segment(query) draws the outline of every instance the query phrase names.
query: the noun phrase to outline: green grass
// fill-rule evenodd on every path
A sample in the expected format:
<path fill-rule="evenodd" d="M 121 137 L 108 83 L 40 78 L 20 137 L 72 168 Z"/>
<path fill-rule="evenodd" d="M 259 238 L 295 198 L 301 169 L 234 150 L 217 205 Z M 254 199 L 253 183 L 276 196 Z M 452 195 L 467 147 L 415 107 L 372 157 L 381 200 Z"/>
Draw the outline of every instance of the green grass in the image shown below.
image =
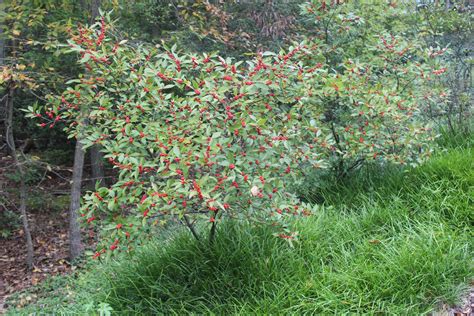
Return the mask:
<path fill-rule="evenodd" d="M 197 243 L 185 232 L 176 233 L 171 241 L 158 240 L 141 249 L 132 256 L 123 256 L 112 262 L 98 265 L 77 279 L 70 279 L 73 294 L 66 299 L 54 293 L 23 309 L 11 310 L 10 315 L 27 314 L 33 312 L 75 314 L 91 314 L 112 309 L 117 314 L 132 315 L 169 314 L 175 315 L 190 314 L 295 314 L 383 314 L 410 315 L 425 314 L 438 308 L 441 303 L 455 304 L 473 277 L 472 234 L 474 191 L 474 154 L 472 146 L 462 146 L 439 153 L 422 166 L 408 170 L 389 168 L 381 170 L 371 165 L 344 184 L 315 191 L 318 199 L 323 197 L 326 203 L 317 213 L 294 223 L 300 237 L 292 246 L 283 240 L 273 237 L 271 229 L 253 226 L 249 224 L 223 223 L 213 246 Z"/>
<path fill-rule="evenodd" d="M 444 195 L 444 190 L 453 191 L 446 197 L 456 200 L 458 193 L 468 197 L 464 199 L 465 205 L 458 208 L 467 212 L 472 211 L 467 206 L 469 200 L 472 204 L 474 181 L 474 155 L 473 136 L 461 142 L 456 135 L 451 144 L 454 148 L 446 147 L 433 156 L 429 161 L 416 168 L 405 168 L 395 165 L 388 165 L 384 166 L 367 164 L 363 168 L 346 179 L 342 182 L 338 183 L 329 178 L 317 179 L 310 177 L 303 186 L 299 186 L 301 197 L 309 202 L 318 203 L 340 207 L 356 207 L 366 202 L 375 200 L 390 203 L 390 196 L 398 196 L 410 203 L 418 204 L 419 196 L 430 199 L 430 194 Z M 445 135 L 442 140 L 443 145 L 449 136 Z M 436 202 L 437 198 L 432 200 Z"/>
<path fill-rule="evenodd" d="M 167 248 L 154 243 L 132 258 L 107 266 L 99 284 L 106 284 L 95 300 L 108 303 L 114 310 L 134 314 L 181 314 L 185 313 L 208 314 L 255 314 L 348 313 L 386 313 L 393 314 L 429 312 L 439 301 L 455 302 L 470 273 L 470 246 L 467 234 L 455 232 L 439 218 L 422 219 L 410 219 L 411 214 L 401 203 L 391 208 L 368 207 L 356 215 L 327 210 L 297 225 L 302 240 L 293 247 L 271 235 L 271 231 L 253 227 L 227 225 L 213 247 L 198 245 L 186 236 L 180 236 Z"/>

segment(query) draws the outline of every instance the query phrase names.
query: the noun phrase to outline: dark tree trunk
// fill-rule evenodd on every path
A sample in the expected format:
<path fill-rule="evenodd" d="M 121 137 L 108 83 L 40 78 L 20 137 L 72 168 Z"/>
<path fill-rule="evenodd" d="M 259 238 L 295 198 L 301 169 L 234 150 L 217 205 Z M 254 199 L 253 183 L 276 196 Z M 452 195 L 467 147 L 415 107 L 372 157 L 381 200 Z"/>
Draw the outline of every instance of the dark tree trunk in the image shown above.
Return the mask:
<path fill-rule="evenodd" d="M 75 149 L 74 161 L 71 191 L 71 199 L 69 213 L 69 226 L 70 256 L 71 260 L 75 259 L 81 255 L 83 248 L 81 238 L 80 226 L 78 221 L 79 217 L 78 212 L 80 208 L 81 189 L 84 160 L 85 153 L 81 143 L 80 139 L 77 139 Z"/>
<path fill-rule="evenodd" d="M 94 184 L 98 183 L 100 187 L 105 185 L 104 172 L 103 154 L 100 150 L 100 145 L 95 145 L 91 147 L 90 152 L 91 165 L 92 173 L 92 180 Z"/>
<path fill-rule="evenodd" d="M 20 178 L 20 212 L 22 220 L 23 229 L 26 240 L 27 252 L 26 263 L 29 271 L 33 268 L 34 252 L 31 234 L 29 227 L 28 219 L 26 209 L 26 200 L 27 196 L 25 179 L 25 175 L 22 163 L 18 160 L 17 152 L 14 140 L 13 129 L 13 107 L 15 88 L 11 85 L 10 85 L 6 102 L 7 111 L 6 126 L 6 134 L 7 146 L 13 158 L 15 166 Z"/>

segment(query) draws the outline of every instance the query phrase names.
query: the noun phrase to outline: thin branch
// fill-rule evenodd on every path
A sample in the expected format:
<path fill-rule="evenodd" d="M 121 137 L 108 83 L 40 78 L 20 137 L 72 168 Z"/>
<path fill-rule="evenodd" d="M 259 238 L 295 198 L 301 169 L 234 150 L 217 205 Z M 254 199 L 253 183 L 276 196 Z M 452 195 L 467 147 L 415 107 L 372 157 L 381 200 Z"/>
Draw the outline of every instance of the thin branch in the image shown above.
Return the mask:
<path fill-rule="evenodd" d="M 184 213 L 183 217 L 186 225 L 189 229 L 192 234 L 196 240 L 200 241 L 200 238 L 198 234 L 195 229 L 194 225 L 190 222 L 188 217 Z"/>
<path fill-rule="evenodd" d="M 217 211 L 216 214 L 214 216 L 214 222 L 213 220 L 212 225 L 209 236 L 209 241 L 211 245 L 213 243 L 215 239 L 215 236 L 217 225 L 216 219 L 217 215 Z"/>
<path fill-rule="evenodd" d="M 362 165 L 362 164 L 365 160 L 365 158 L 360 158 L 354 162 L 346 171 L 346 173 L 348 173 L 352 171 L 354 169 L 361 165 Z"/>

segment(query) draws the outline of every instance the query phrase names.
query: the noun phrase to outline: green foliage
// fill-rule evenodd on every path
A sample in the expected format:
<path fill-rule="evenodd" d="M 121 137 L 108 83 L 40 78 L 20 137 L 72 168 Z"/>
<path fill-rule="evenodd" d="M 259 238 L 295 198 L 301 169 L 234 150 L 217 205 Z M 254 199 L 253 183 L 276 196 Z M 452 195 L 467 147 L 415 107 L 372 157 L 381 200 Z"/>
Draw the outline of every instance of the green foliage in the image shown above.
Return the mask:
<path fill-rule="evenodd" d="M 423 48 L 423 44 L 418 37 L 408 32 L 409 26 L 402 23 L 411 17 L 406 7 L 384 2 L 363 1 L 335 4 L 340 2 L 313 1 L 302 6 L 303 18 L 314 21 L 315 27 L 312 35 L 320 53 L 317 57 L 329 74 L 320 79 L 325 85 L 313 81 L 312 89 L 322 89 L 323 93 L 315 100 L 307 105 L 314 107 L 319 126 L 323 131 L 323 135 L 329 134 L 329 140 L 320 138 L 319 142 L 328 142 L 327 157 L 336 173 L 338 179 L 345 177 L 365 162 L 376 161 L 380 158 L 403 164 L 416 163 L 430 154 L 430 149 L 425 142 L 431 138 L 429 131 L 431 127 L 424 118 L 431 104 L 436 101 L 442 107 L 444 101 L 439 91 L 429 83 L 447 70 L 439 66 L 435 55 Z"/>
<path fill-rule="evenodd" d="M 468 131 L 459 129 L 454 131 L 455 132 L 451 131 L 447 128 L 441 129 L 439 137 L 437 139 L 437 143 L 441 148 L 446 149 L 462 148 L 467 147 L 472 147 L 474 144 L 474 133 L 473 126 L 472 122 L 466 126 Z"/>
<path fill-rule="evenodd" d="M 61 50 L 58 43 L 65 40 L 67 36 L 67 30 L 80 15 L 77 5 L 77 1 L 63 1 L 7 0 L 4 3 L 5 7 L 1 17 L 2 39 L 4 43 L 5 56 L 0 65 L 0 95 L 3 96 L 7 90 L 14 89 L 15 93 L 14 101 L 13 130 L 16 139 L 32 139 L 39 150 L 52 146 L 63 147 L 66 140 L 65 134 L 55 130 L 46 131 L 38 127 L 29 120 L 25 120 L 22 110 L 36 103 L 44 104 L 47 95 L 64 90 L 64 78 L 78 74 L 78 69 L 75 57 L 61 54 Z"/>
<path fill-rule="evenodd" d="M 441 145 L 450 144 L 447 149 L 440 148 L 438 153 L 433 156 L 429 161 L 418 168 L 406 168 L 395 165 L 378 165 L 370 164 L 363 167 L 342 182 L 337 183 L 331 176 L 313 179 L 314 174 L 309 174 L 300 186 L 296 188 L 304 199 L 313 203 L 324 203 L 328 205 L 337 205 L 352 208 L 370 199 L 388 203 L 400 195 L 408 201 L 408 205 L 417 205 L 422 201 L 422 205 L 428 204 L 439 205 L 448 205 L 447 209 L 456 209 L 458 213 L 463 214 L 465 221 L 472 217 L 470 203 L 472 203 L 473 177 L 474 166 L 472 159 L 473 154 L 472 137 L 463 135 L 454 138 L 449 133 L 439 140 Z M 456 194 L 445 196 L 444 193 L 452 191 Z M 438 185 L 438 190 L 430 190 Z M 453 197 L 452 201 L 449 196 Z"/>
<path fill-rule="evenodd" d="M 256 2 L 230 1 L 220 2 L 199 0 L 195 1 L 173 0 L 160 1 L 156 0 L 136 1 L 123 1 L 103 2 L 102 7 L 104 11 L 113 9 L 113 18 L 118 19 L 118 28 L 126 32 L 128 37 L 149 42 L 165 42 L 170 45 L 176 43 L 186 51 L 201 52 L 208 52 L 219 51 L 222 56 L 242 59 L 245 54 L 253 54 L 257 51 L 277 50 L 282 46 L 299 37 L 298 32 L 305 33 L 305 29 L 296 23 L 296 19 L 302 0 L 288 2 L 274 1 Z"/>
<path fill-rule="evenodd" d="M 12 231 L 18 228 L 19 228 L 21 222 L 19 217 L 18 214 L 10 210 L 4 208 L 6 207 L 4 203 L 6 202 L 1 199 L 0 200 L 1 206 L 3 209 L 0 213 L 0 239 L 3 238 L 7 238 L 11 235 Z"/>
<path fill-rule="evenodd" d="M 94 304 L 91 300 L 91 294 L 95 292 L 89 290 L 96 284 L 91 283 L 91 279 L 84 277 L 86 271 L 92 268 L 91 264 L 80 267 L 82 268 L 80 274 L 77 269 L 68 275 L 63 275 L 53 276 L 46 279 L 39 284 L 31 287 L 25 291 L 17 292 L 9 296 L 6 303 L 8 308 L 7 315 L 26 315 L 37 314 L 44 315 L 59 314 L 63 315 L 84 314 L 101 316 L 110 314 L 103 314 L 106 310 L 111 309 L 104 303 Z M 90 289 L 79 294 L 79 289 L 86 289 Z M 80 306 L 75 306 L 79 301 L 85 303 Z M 70 307 L 64 310 L 64 306 Z"/>
<path fill-rule="evenodd" d="M 15 306 L 23 307 L 25 305 L 34 301 L 36 302 L 44 299 L 48 299 L 48 306 L 55 305 L 60 306 L 66 302 L 67 302 L 68 296 L 72 294 L 71 281 L 74 278 L 66 276 L 62 276 L 60 277 L 51 277 L 46 279 L 39 285 L 29 288 L 28 291 L 22 292 L 17 292 L 8 298 L 8 303 L 10 307 Z M 34 310 L 30 310 L 32 313 Z"/>
<path fill-rule="evenodd" d="M 473 27 L 472 10 L 467 9 L 463 1 L 454 1 L 454 7 L 449 10 L 439 6 L 430 5 L 420 9 L 416 15 L 418 18 L 417 23 L 410 23 L 424 41 L 427 47 L 438 48 L 444 48 L 447 52 L 441 56 L 447 68 L 446 75 L 436 80 L 431 84 L 446 87 L 448 105 L 440 107 L 434 104 L 430 107 L 429 115 L 431 119 L 439 124 L 442 129 L 449 129 L 450 133 L 462 132 L 467 135 L 472 125 L 472 70 L 473 56 L 471 47 L 472 43 L 471 31 Z"/>
<path fill-rule="evenodd" d="M 36 165 L 32 164 L 30 164 L 25 169 L 23 173 L 25 174 L 21 175 L 17 169 L 11 172 L 7 173 L 5 173 L 5 177 L 10 180 L 15 182 L 18 183 L 20 182 L 20 177 L 24 177 L 24 180 L 26 184 L 31 185 L 36 184 L 43 179 L 44 175 L 44 173 L 43 169 Z"/>
<path fill-rule="evenodd" d="M 68 209 L 70 201 L 70 197 L 68 195 L 64 195 L 56 196 L 52 194 L 46 193 L 43 191 L 31 191 L 28 195 L 26 202 L 27 204 L 27 208 L 32 211 L 38 211 L 42 212 L 47 211 L 54 213 L 60 213 Z"/>
<path fill-rule="evenodd" d="M 54 146 L 53 148 L 48 149 L 46 148 L 42 151 L 37 153 L 41 158 L 44 162 L 56 166 L 71 166 L 73 162 L 73 147 L 69 146 L 65 148 L 58 148 L 58 146 Z"/>

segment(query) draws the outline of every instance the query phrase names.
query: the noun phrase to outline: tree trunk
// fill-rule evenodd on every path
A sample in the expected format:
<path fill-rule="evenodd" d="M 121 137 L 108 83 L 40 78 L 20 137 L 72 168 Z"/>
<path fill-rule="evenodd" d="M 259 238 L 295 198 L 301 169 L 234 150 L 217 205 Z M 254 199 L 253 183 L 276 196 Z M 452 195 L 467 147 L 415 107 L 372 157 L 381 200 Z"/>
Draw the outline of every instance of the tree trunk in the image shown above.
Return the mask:
<path fill-rule="evenodd" d="M 94 22 L 96 17 L 99 16 L 100 0 L 92 0 L 91 13 L 91 22 Z"/>
<path fill-rule="evenodd" d="M 27 195 L 23 169 L 17 158 L 14 163 L 17 164 L 19 172 L 21 177 L 20 184 L 20 211 L 22 219 L 22 224 L 26 239 L 27 251 L 27 255 L 26 262 L 28 270 L 32 270 L 33 266 L 34 255 L 34 251 L 32 239 L 26 210 L 26 201 Z"/>
<path fill-rule="evenodd" d="M 71 190 L 71 199 L 69 213 L 69 229 L 70 251 L 70 259 L 73 260 L 82 255 L 83 247 L 81 239 L 80 225 L 78 221 L 79 217 L 78 212 L 80 208 L 81 191 L 85 153 L 81 141 L 81 135 L 77 136 L 76 141 L 72 181 Z M 99 13 L 100 0 L 92 0 L 91 11 L 91 23 L 94 22 L 95 18 Z M 93 165 L 95 160 L 92 156 L 92 149 L 91 154 L 91 160 Z M 81 2 L 81 6 L 86 3 Z"/>
<path fill-rule="evenodd" d="M 5 106 L 6 113 L 5 122 L 5 138 L 7 146 L 7 150 L 12 157 L 20 178 L 20 213 L 22 221 L 23 229 L 26 240 L 27 253 L 26 254 L 26 263 L 28 270 L 32 270 L 34 258 L 34 249 L 26 209 L 26 200 L 27 196 L 24 169 L 18 158 L 17 152 L 14 140 L 13 125 L 13 116 L 14 102 L 15 88 L 12 81 L 7 87 Z M 3 38 L 3 32 L 0 25 L 0 65 L 4 65 L 4 49 L 5 42 Z M 16 58 L 16 40 L 12 39 L 12 56 Z M 0 9 L 3 12 L 4 1 L 0 0 Z"/>
<path fill-rule="evenodd" d="M 3 132 L 1 136 L 2 140 L 4 139 L 5 143 L 9 144 L 7 143 L 12 140 L 7 138 L 9 134 L 7 130 L 8 128 L 7 123 L 8 125 L 7 119 L 8 109 L 7 111 L 8 104 L 7 106 L 8 99 L 8 91 L 6 91 L 7 94 L 4 96 L 0 96 L 1 100 L 0 101 L 0 113 L 5 116 L 2 116 L 4 128 Z M 0 25 L 0 66 L 3 66 L 5 63 L 5 48 L 6 40 L 2 37 L 4 36 L 3 31 L 3 25 Z M 0 0 L 0 16 L 5 13 L 5 5 L 3 0 Z M 6 148 L 6 154 L 12 155 L 10 147 L 7 144 Z M 16 42 L 12 41 L 13 48 Z M 4 25 L 7 27 L 8 29 L 8 25 Z M 4 100 L 5 104 L 2 104 Z"/>
<path fill-rule="evenodd" d="M 71 199 L 69 211 L 69 225 L 70 257 L 72 261 L 81 255 L 83 248 L 81 240 L 81 236 L 78 211 L 80 209 L 81 187 L 85 153 L 80 139 L 77 139 L 75 149 L 73 172 L 71 190 Z"/>
<path fill-rule="evenodd" d="M 95 145 L 91 147 L 90 152 L 91 165 L 92 173 L 92 180 L 94 184 L 98 183 L 100 187 L 105 185 L 104 172 L 103 154 L 100 150 L 100 145 Z"/>
<path fill-rule="evenodd" d="M 79 0 L 79 6 L 82 10 L 87 11 L 87 4 L 85 0 Z"/>
<path fill-rule="evenodd" d="M 78 212 L 80 208 L 81 190 L 85 153 L 81 141 L 81 137 L 80 133 L 76 139 L 73 172 L 71 190 L 71 199 L 69 213 L 69 225 L 70 255 L 70 259 L 73 260 L 82 255 L 83 247 L 81 239 L 80 225 L 78 221 L 79 217 Z M 91 12 L 92 22 L 99 13 L 98 11 L 100 3 L 100 0 L 92 0 Z M 86 120 L 82 123 L 86 124 Z"/>
<path fill-rule="evenodd" d="M 0 139 L 6 143 L 6 99 L 6 95 L 4 96 L 0 95 L 0 120 L 2 120 L 5 129 L 0 132 Z M 3 37 L 3 25 L 0 24 L 0 67 L 4 65 L 5 61 L 4 59 L 5 57 L 5 41 Z M 0 0 L 0 16 L 4 15 L 5 10 L 4 9 L 4 4 L 3 0 Z M 6 150 L 8 153 L 9 149 L 8 146 L 6 146 Z M 4 102 L 5 100 L 5 104 L 4 106 Z M 3 148 L 3 144 L 1 147 Z"/>
<path fill-rule="evenodd" d="M 103 156 L 100 150 L 100 145 L 93 145 L 90 150 L 90 154 L 92 173 L 92 178 L 94 185 L 98 182 L 100 186 L 104 185 L 104 171 Z M 91 23 L 95 22 L 95 18 L 99 15 L 100 0 L 92 0 L 91 15 Z"/>
<path fill-rule="evenodd" d="M 28 270 L 33 269 L 34 252 L 31 234 L 29 227 L 28 219 L 26 209 L 26 198 L 27 196 L 24 170 L 22 165 L 19 161 L 13 135 L 13 105 L 15 89 L 12 84 L 8 89 L 8 94 L 6 103 L 7 107 L 6 129 L 7 135 L 6 134 L 7 146 L 14 160 L 14 164 L 18 172 L 20 179 L 20 211 L 21 215 L 24 234 L 26 239 L 27 253 L 26 262 Z"/>
<path fill-rule="evenodd" d="M 0 27 L 0 65 L 1 67 L 4 63 L 4 58 L 5 42 L 3 38 L 3 29 L 1 24 Z M 3 14 L 4 12 L 4 7 L 3 9 L 4 4 L 4 0 L 0 0 L 0 13 Z"/>

